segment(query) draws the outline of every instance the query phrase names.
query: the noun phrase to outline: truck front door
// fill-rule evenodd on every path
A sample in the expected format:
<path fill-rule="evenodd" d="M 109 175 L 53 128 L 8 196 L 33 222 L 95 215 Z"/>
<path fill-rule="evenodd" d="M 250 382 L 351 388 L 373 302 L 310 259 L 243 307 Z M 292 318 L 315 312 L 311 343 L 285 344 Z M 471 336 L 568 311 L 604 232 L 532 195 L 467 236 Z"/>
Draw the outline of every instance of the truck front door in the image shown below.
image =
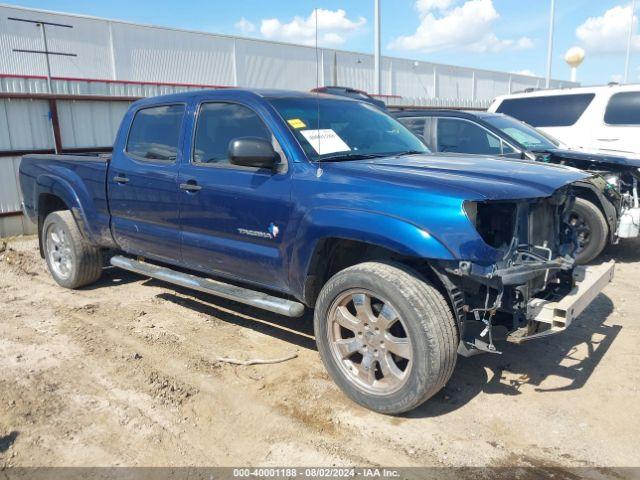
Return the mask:
<path fill-rule="evenodd" d="M 280 290 L 286 290 L 287 279 L 285 265 L 289 218 L 292 208 L 287 160 L 281 152 L 281 168 L 276 170 L 237 166 L 230 163 L 228 152 L 230 141 L 242 137 L 262 138 L 272 142 L 278 152 L 278 142 L 257 111 L 244 104 L 230 101 L 204 101 L 195 105 L 194 134 L 179 173 L 180 195 L 180 213 L 182 228 L 182 257 L 186 267 L 215 275 L 217 274 Z"/>
<path fill-rule="evenodd" d="M 114 151 L 107 180 L 109 203 L 112 217 L 111 228 L 115 241 L 126 252 L 172 263 L 180 262 L 180 227 L 178 207 L 179 200 L 177 179 L 181 152 L 181 140 L 185 109 L 184 103 L 143 107 L 132 113 L 133 119 L 127 131 L 122 131 L 119 135 L 127 138 L 119 138 Z M 129 125 L 126 118 L 122 126 Z"/>

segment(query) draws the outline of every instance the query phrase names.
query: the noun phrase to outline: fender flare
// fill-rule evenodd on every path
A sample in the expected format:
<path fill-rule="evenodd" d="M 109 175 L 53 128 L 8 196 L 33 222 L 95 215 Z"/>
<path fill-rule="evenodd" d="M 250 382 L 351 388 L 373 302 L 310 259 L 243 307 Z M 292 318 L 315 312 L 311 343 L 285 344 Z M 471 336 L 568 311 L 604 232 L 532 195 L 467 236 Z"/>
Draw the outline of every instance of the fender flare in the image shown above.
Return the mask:
<path fill-rule="evenodd" d="M 39 198 L 41 194 L 50 194 L 58 197 L 68 206 L 77 225 L 84 238 L 92 242 L 94 240 L 83 204 L 75 188 L 66 180 L 59 176 L 46 173 L 38 176 L 36 180 L 36 186 L 34 193 L 33 205 L 39 205 Z"/>
<path fill-rule="evenodd" d="M 304 298 L 305 283 L 314 254 L 320 242 L 329 238 L 333 238 L 358 241 L 390 250 L 400 255 L 426 259 L 455 260 L 455 256 L 443 243 L 429 232 L 414 224 L 403 219 L 375 212 L 342 208 L 317 208 L 309 211 L 299 222 L 295 239 L 292 243 L 300 247 L 292 249 L 292 255 L 289 267 L 289 277 L 293 292 L 300 298 Z"/>

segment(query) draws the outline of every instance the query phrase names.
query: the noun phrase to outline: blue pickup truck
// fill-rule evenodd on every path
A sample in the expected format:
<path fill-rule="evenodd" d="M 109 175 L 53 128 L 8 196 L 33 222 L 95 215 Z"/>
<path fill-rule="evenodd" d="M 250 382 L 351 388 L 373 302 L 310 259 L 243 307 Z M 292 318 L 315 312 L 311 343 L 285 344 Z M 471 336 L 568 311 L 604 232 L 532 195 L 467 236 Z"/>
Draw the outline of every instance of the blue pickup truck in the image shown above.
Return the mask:
<path fill-rule="evenodd" d="M 603 288 L 613 275 L 613 263 L 590 267 L 575 267 L 576 234 L 567 219 L 576 191 L 590 176 L 572 168 L 488 157 L 431 155 L 425 145 L 398 121 L 369 103 L 317 93 L 231 89 L 185 93 L 141 100 L 132 104 L 120 127 L 111 155 L 30 155 L 23 158 L 19 170 L 26 214 L 38 224 L 41 253 L 54 279 L 63 287 L 78 288 L 99 280 L 104 263 L 295 318 L 312 307 L 318 351 L 330 375 L 349 397 L 368 408 L 390 414 L 408 411 L 437 393 L 451 377 L 458 354 L 496 353 L 501 340 L 519 342 L 563 331 Z"/>

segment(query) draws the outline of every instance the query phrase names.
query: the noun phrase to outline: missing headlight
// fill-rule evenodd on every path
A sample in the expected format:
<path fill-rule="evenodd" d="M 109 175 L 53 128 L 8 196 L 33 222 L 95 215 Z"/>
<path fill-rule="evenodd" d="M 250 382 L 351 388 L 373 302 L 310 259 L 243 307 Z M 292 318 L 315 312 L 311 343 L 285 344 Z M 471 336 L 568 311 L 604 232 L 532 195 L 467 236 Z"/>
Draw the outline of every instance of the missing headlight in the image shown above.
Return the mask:
<path fill-rule="evenodd" d="M 515 203 L 509 202 L 482 202 L 476 204 L 476 219 L 475 223 L 476 229 L 486 244 L 498 249 L 503 248 L 508 248 L 512 241 L 515 234 L 516 218 L 517 207 Z"/>

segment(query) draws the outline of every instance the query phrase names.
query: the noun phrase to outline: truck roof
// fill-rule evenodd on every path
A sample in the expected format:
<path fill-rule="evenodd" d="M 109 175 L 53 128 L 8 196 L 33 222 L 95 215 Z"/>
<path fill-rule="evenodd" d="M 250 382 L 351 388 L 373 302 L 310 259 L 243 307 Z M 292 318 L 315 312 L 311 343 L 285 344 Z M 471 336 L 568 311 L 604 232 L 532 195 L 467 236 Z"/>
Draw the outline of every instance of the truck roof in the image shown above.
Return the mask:
<path fill-rule="evenodd" d="M 230 92 L 236 93 L 239 97 L 244 96 L 253 96 L 263 98 L 319 98 L 336 99 L 336 95 L 281 89 L 258 89 L 236 88 L 227 88 L 196 90 L 192 90 L 178 93 L 149 97 L 136 101 L 135 105 L 153 104 L 171 102 L 185 102 L 195 96 L 205 96 L 214 99 L 221 96 L 225 96 Z M 339 97 L 347 101 L 356 101 L 356 100 L 345 97 Z"/>

